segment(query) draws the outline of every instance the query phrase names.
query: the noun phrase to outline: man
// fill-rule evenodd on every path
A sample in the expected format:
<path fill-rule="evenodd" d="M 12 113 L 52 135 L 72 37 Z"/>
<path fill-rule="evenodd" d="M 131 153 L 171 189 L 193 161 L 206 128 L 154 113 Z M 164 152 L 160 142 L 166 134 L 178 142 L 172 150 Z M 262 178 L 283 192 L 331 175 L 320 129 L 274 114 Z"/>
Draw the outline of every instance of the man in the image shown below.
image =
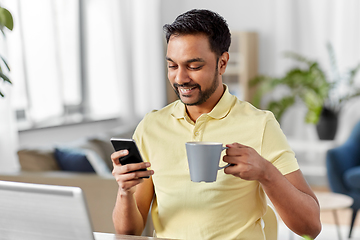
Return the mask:
<path fill-rule="evenodd" d="M 265 239 L 261 219 L 266 210 L 265 192 L 288 227 L 300 235 L 308 235 L 314 238 L 320 233 L 319 207 L 316 197 L 304 179 L 294 156 L 278 124 L 270 112 L 259 110 L 231 95 L 222 80 L 229 58 L 230 32 L 224 19 L 217 14 L 206 10 L 192 10 L 181 15 L 170 25 L 164 25 L 168 45 L 166 57 L 168 64 L 168 78 L 180 99 L 160 110 L 147 114 L 135 131 L 134 137 L 146 163 L 120 165 L 118 158 L 127 155 L 127 150 L 116 152 L 111 156 L 114 164 L 113 174 L 119 185 L 118 195 L 113 214 L 114 225 L 118 233 L 140 235 L 144 228 L 152 200 L 153 204 L 151 213 L 157 236 L 162 237 L 182 239 Z M 233 164 L 219 172 L 217 181 L 213 183 L 191 183 L 187 163 L 185 145 L 186 141 L 213 141 L 225 143 L 228 148 L 222 161 Z M 151 170 L 134 172 L 143 168 Z M 148 179 L 143 179 L 144 176 L 152 176 Z"/>

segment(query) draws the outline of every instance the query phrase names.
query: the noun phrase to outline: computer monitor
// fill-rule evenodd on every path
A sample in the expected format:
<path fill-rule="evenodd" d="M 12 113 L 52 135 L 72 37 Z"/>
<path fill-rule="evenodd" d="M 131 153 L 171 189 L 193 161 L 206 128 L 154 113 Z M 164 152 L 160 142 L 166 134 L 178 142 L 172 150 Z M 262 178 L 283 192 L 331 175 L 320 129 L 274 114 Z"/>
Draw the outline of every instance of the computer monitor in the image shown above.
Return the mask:
<path fill-rule="evenodd" d="M 76 187 L 60 186 L 40 184 L 0 181 L 0 239 L 13 240 L 26 239 L 30 240 L 34 239 L 39 240 L 82 239 L 90 239 L 94 240 L 94 236 L 92 227 L 85 198 L 81 188 Z"/>

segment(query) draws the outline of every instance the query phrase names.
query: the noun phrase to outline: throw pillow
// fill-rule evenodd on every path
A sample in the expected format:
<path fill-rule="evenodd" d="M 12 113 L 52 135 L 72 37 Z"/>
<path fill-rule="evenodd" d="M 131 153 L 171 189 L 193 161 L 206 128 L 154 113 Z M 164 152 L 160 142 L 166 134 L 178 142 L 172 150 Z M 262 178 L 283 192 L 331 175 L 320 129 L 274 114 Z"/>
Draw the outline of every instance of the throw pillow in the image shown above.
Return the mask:
<path fill-rule="evenodd" d="M 28 171 L 56 171 L 61 170 L 53 154 L 53 150 L 41 149 L 22 149 L 17 152 L 21 169 L 21 170 Z"/>
<path fill-rule="evenodd" d="M 80 149 L 62 148 L 55 148 L 54 155 L 61 169 L 65 171 L 84 172 L 95 172 L 94 169 L 88 160 L 85 151 L 84 151 Z"/>

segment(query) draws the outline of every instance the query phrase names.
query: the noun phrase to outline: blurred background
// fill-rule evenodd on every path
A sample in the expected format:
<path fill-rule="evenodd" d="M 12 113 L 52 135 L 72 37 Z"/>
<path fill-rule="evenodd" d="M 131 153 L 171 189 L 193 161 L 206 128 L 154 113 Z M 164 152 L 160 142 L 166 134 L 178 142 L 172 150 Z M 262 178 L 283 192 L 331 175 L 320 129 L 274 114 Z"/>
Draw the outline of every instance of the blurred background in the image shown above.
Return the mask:
<path fill-rule="evenodd" d="M 257 75 L 280 77 L 300 63 L 283 56 L 285 51 L 291 51 L 317 62 L 327 76 L 333 73 L 327 46 L 330 42 L 336 56 L 337 67 L 340 73 L 356 67 L 360 60 L 360 2 L 356 0 L 290 0 L 225 0 L 219 1 L 207 0 L 35 0 L 0 0 L 1 6 L 9 10 L 13 16 L 14 26 L 12 32 L 5 29 L 6 37 L 0 35 L 0 54 L 5 58 L 12 71 L 5 72 L 13 84 L 0 81 L 0 89 L 6 97 L 0 99 L 0 171 L 14 171 L 20 169 L 16 153 L 20 149 L 54 145 L 114 130 L 131 130 L 148 111 L 161 108 L 171 101 L 167 84 L 165 56 L 166 46 L 162 26 L 173 21 L 179 14 L 194 8 L 206 8 L 217 12 L 226 19 L 232 32 L 255 32 L 256 38 L 252 44 L 254 61 L 252 67 Z M 324 184 L 326 171 L 324 161 L 325 150 L 340 144 L 346 140 L 356 122 L 360 119 L 359 102 L 357 98 L 353 98 L 343 106 L 338 117 L 338 129 L 335 138 L 330 140 L 320 140 L 316 132 L 316 124 L 305 123 L 304 119 L 307 109 L 304 103 L 297 101 L 287 110 L 279 121 L 300 161 L 309 180 L 313 177 L 321 177 Z M 360 79 L 357 75 L 351 85 L 339 86 L 344 93 L 360 85 Z M 273 91 L 274 96 L 284 93 Z M 230 60 L 236 56 L 230 53 Z M 232 40 L 234 44 L 242 40 Z"/>
<path fill-rule="evenodd" d="M 297 158 L 304 176 L 314 190 L 328 192 L 332 191 L 349 195 L 349 186 L 360 182 L 351 180 L 348 186 L 341 189 L 333 188 L 344 184 L 344 166 L 356 166 L 360 175 L 359 157 L 350 157 L 359 154 L 360 123 L 354 128 L 360 119 L 360 0 L 221 0 L 14 0 L 0 0 L 0 96 L 0 130 L 0 180 L 79 186 L 85 191 L 95 232 L 114 232 L 111 216 L 118 186 L 111 175 L 112 165 L 110 157 L 113 150 L 109 140 L 114 137 L 130 138 L 136 126 L 146 113 L 163 107 L 176 99 L 168 83 L 165 57 L 166 44 L 162 28 L 164 24 L 173 22 L 178 15 L 194 8 L 208 9 L 217 12 L 227 20 L 232 34 L 232 44 L 230 48 L 230 61 L 223 79 L 232 93 L 260 108 L 273 110 Z M 328 150 L 341 146 L 346 142 L 346 147 L 340 149 L 338 161 L 330 174 L 326 164 Z M 339 211 L 342 234 L 348 234 L 351 209 Z M 321 239 L 335 239 L 335 225 L 324 226 Z M 333 212 L 323 210 L 321 215 L 323 224 L 334 224 Z M 280 239 L 295 238 L 284 225 L 280 225 Z M 354 200 L 353 214 L 359 209 L 360 197 L 357 185 L 356 194 L 350 195 Z M 329 200 L 339 208 L 350 207 L 350 202 L 340 206 L 336 196 L 330 195 Z M 347 141 L 352 132 L 352 138 Z"/>

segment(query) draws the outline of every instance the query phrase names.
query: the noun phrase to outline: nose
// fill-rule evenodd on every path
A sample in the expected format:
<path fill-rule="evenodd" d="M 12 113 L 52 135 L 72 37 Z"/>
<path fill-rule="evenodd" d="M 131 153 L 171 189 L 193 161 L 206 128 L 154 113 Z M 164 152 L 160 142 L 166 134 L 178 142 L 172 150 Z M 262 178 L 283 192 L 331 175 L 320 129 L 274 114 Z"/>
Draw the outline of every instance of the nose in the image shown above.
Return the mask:
<path fill-rule="evenodd" d="M 179 67 L 178 68 L 176 72 L 175 79 L 175 83 L 179 84 L 180 85 L 190 82 L 190 78 L 186 69 L 187 68 Z"/>

